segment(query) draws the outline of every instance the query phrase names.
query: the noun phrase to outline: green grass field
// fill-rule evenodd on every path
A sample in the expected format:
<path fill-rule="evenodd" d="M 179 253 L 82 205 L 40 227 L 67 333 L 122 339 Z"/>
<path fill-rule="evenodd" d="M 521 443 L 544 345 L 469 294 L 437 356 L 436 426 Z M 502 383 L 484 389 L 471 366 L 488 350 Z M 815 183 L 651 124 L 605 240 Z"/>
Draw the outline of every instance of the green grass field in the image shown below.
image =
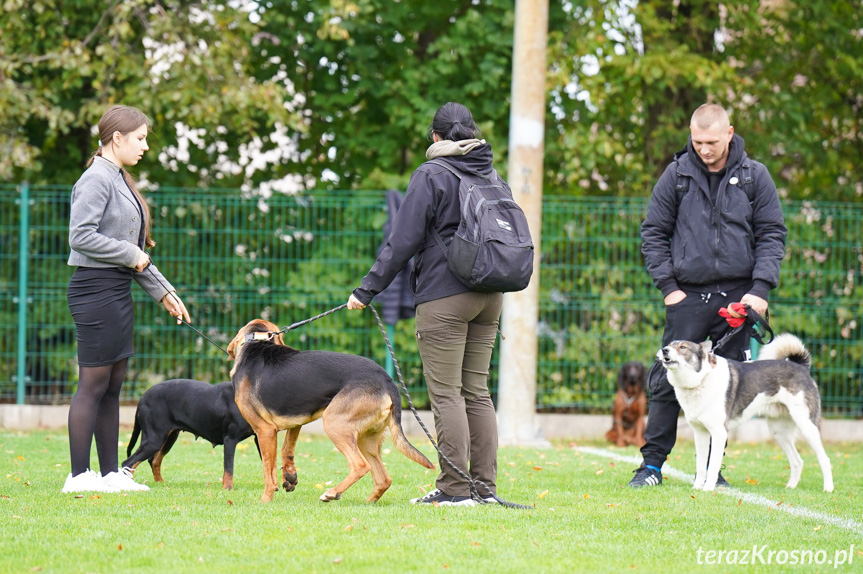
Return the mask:
<path fill-rule="evenodd" d="M 259 503 L 263 486 L 260 463 L 252 439 L 242 443 L 237 458 L 234 491 L 221 490 L 222 450 L 184 433 L 163 464 L 164 484 L 154 485 L 148 464 L 141 465 L 135 478 L 151 486 L 151 492 L 78 496 L 60 493 L 68 468 L 68 441 L 64 431 L 0 432 L 0 538 L 0 572 L 492 572 L 648 572 L 701 570 L 720 572 L 863 572 L 863 444 L 827 443 L 834 471 L 835 493 L 823 493 L 821 472 L 810 449 L 799 444 L 805 463 L 801 484 L 795 491 L 783 488 L 789 468 L 776 444 L 729 444 L 723 473 L 735 487 L 727 492 L 706 493 L 693 490 L 684 475 L 670 470 L 662 487 L 635 490 L 627 487 L 638 452 L 635 448 L 618 449 L 603 443 L 557 443 L 549 450 L 502 448 L 499 454 L 499 494 L 507 500 L 536 506 L 528 511 L 489 505 L 475 508 L 438 508 L 409 505 L 408 500 L 433 487 L 435 474 L 407 460 L 386 441 L 384 458 L 395 483 L 377 504 L 366 504 L 372 480 L 364 478 L 335 503 L 322 503 L 317 499 L 329 482 L 341 480 L 348 466 L 326 437 L 301 435 L 296 457 L 301 481 L 294 493 L 278 492 L 272 504 Z M 685 473 L 694 472 L 694 445 L 684 442 L 675 449 L 668 465 Z M 435 461 L 429 441 L 414 437 L 413 442 Z M 120 440 L 128 441 L 130 433 L 124 429 Z"/>

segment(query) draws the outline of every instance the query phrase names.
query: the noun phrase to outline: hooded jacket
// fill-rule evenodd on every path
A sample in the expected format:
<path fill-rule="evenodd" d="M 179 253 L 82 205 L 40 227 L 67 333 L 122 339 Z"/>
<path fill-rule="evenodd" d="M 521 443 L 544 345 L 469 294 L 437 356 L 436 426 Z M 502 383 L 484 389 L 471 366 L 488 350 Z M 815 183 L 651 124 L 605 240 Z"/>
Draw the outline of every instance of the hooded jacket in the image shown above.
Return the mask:
<path fill-rule="evenodd" d="M 449 271 L 445 256 L 430 230 L 436 229 L 447 245 L 455 233 L 460 220 L 459 179 L 445 167 L 427 162 L 418 167 L 411 176 L 404 200 L 396 215 L 390 235 L 369 272 L 362 280 L 361 285 L 352 294 L 366 306 L 379 293 L 388 286 L 412 256 L 416 255 L 411 280 L 417 304 L 471 291 Z M 463 155 L 436 157 L 434 161 L 447 163 L 463 171 L 487 176 L 493 167 L 493 153 L 490 145 L 483 143 Z"/>
<path fill-rule="evenodd" d="M 766 300 L 771 289 L 777 287 L 787 233 L 776 188 L 765 166 L 749 158 L 745 152 L 743 139 L 735 133 L 730 143 L 726 167 L 716 175 L 719 179 L 711 194 L 710 172 L 692 147 L 690 140 L 685 151 L 678 154 L 662 175 L 653 190 L 646 218 L 642 225 L 642 251 L 649 274 L 664 296 L 679 289 L 701 292 L 718 292 L 750 284 L 748 292 Z M 753 180 L 754 193 L 751 203 L 745 191 L 741 167 L 748 163 Z M 676 187 L 678 178 L 691 177 L 688 192 L 678 201 Z"/>

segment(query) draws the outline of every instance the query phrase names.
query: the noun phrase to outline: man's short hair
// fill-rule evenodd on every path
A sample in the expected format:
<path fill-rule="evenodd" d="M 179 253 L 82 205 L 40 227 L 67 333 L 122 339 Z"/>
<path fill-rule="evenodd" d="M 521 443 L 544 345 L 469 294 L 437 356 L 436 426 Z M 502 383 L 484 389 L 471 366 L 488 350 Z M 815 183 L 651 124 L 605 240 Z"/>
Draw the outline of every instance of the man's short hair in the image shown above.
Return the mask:
<path fill-rule="evenodd" d="M 696 109 L 692 116 L 690 125 L 702 129 L 708 129 L 715 124 L 719 123 L 730 126 L 730 120 L 728 115 L 724 108 L 719 105 L 707 103 L 702 105 Z"/>

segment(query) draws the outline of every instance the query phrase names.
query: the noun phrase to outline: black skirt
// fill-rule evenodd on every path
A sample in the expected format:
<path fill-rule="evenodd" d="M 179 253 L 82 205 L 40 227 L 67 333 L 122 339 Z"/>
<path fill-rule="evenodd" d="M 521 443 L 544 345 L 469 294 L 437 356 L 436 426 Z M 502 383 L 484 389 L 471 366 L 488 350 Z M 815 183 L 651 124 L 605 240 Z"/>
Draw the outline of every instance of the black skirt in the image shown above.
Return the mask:
<path fill-rule="evenodd" d="M 132 269 L 78 267 L 71 278 L 67 293 L 67 302 L 76 326 L 79 366 L 89 367 L 110 365 L 120 360 L 134 355 L 133 339 L 134 321 L 134 311 L 131 293 Z"/>

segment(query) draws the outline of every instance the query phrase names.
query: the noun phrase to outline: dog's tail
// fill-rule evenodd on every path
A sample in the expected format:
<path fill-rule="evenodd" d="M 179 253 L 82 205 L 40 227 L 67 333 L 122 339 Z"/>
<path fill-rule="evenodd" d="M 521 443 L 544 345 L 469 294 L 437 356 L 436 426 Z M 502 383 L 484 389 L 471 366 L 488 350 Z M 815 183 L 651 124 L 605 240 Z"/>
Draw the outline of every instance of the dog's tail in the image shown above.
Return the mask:
<path fill-rule="evenodd" d="M 389 429 L 395 445 L 398 450 L 409 459 L 429 469 L 434 469 L 435 465 L 421 452 L 409 442 L 403 431 L 401 423 L 401 405 L 399 401 L 394 401 L 391 416 L 389 422 Z"/>
<path fill-rule="evenodd" d="M 761 348 L 758 355 L 758 360 L 789 360 L 810 369 L 811 365 L 811 357 L 810 353 L 799 338 L 792 334 L 788 333 L 777 335 L 771 343 Z"/>
<path fill-rule="evenodd" d="M 136 410 L 133 430 L 127 449 L 127 457 L 130 457 L 140 434 L 141 428 L 138 416 L 138 411 Z"/>

